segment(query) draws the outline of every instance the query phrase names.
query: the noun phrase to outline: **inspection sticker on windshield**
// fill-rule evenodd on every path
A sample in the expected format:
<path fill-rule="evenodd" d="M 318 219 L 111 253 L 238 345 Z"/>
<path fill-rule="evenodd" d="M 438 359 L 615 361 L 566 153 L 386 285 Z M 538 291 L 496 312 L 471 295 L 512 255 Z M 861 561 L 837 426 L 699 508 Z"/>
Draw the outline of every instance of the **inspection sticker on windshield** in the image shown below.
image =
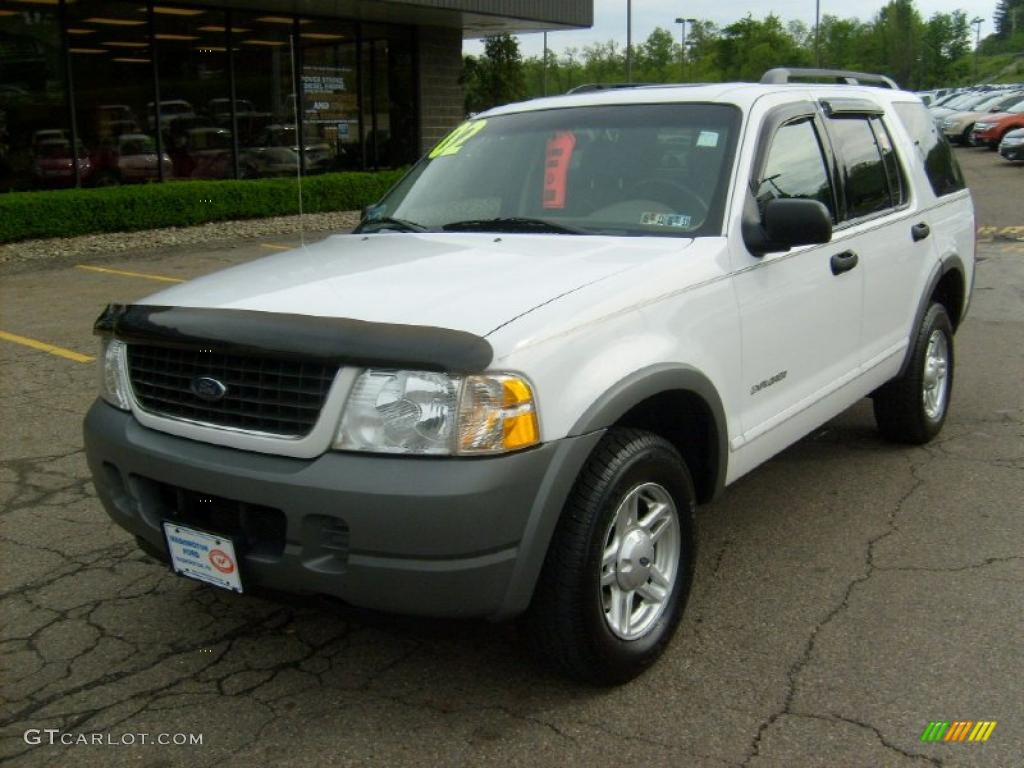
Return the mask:
<path fill-rule="evenodd" d="M 164 521 L 163 526 L 173 569 L 176 573 L 226 589 L 241 593 L 243 590 L 235 548 L 232 539 Z"/>
<path fill-rule="evenodd" d="M 682 228 L 688 228 L 691 223 L 691 216 L 680 214 L 662 213 L 646 212 L 642 214 L 641 221 L 641 225 Z"/>
<path fill-rule="evenodd" d="M 699 134 L 697 139 L 696 146 L 701 147 L 707 147 L 712 148 L 717 147 L 719 139 L 719 132 L 702 130 Z"/>

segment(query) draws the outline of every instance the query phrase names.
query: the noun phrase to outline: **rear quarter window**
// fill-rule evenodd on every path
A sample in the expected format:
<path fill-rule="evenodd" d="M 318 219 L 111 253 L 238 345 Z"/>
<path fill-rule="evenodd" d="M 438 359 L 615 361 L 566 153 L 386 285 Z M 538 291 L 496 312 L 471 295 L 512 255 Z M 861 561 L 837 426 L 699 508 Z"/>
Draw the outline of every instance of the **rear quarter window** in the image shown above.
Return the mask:
<path fill-rule="evenodd" d="M 893 108 L 920 152 L 930 184 L 937 196 L 947 195 L 964 189 L 966 185 L 962 172 L 947 141 L 937 129 L 927 109 L 921 104 L 910 102 L 893 103 Z"/>

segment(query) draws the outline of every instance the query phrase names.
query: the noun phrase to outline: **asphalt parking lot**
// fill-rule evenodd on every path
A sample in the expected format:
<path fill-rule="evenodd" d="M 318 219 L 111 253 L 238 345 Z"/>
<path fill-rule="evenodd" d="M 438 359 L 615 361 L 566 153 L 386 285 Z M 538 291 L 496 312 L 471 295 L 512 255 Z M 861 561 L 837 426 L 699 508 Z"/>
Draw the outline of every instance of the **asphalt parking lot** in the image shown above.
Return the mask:
<path fill-rule="evenodd" d="M 971 313 L 957 337 L 958 365 L 952 411 L 942 436 L 928 447 L 908 449 L 880 441 L 866 400 L 731 487 L 720 501 L 699 511 L 701 555 L 689 611 L 665 658 L 650 673 L 617 690 L 578 687 L 538 669 L 524 653 L 513 626 L 415 620 L 357 614 L 327 600 L 238 597 L 178 578 L 147 557 L 103 513 L 90 484 L 81 445 L 81 420 L 97 391 L 91 323 L 106 302 L 135 300 L 172 282 L 288 247 L 293 240 L 243 241 L 204 250 L 169 250 L 0 271 L 0 761 L 11 766 L 490 765 L 804 766 L 1021 765 L 1024 746 L 1024 213 L 1024 171 L 983 150 L 959 149 L 978 207 L 980 263 Z M 919 737 L 932 720 L 997 721 L 988 742 L 924 744 Z M 26 743 L 28 729 L 135 737 L 134 745 L 58 745 Z M 138 734 L 202 734 L 201 746 L 140 744 Z"/>

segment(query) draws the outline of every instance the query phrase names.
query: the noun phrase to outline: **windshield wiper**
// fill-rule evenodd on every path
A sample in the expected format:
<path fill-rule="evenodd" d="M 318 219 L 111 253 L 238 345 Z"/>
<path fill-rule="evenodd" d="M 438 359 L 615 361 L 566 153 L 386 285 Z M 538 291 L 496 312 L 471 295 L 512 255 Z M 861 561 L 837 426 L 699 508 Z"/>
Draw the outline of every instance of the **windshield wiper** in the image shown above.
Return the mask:
<path fill-rule="evenodd" d="M 360 233 L 366 232 L 366 227 L 376 226 L 382 229 L 389 228 L 407 232 L 428 232 L 427 227 L 411 221 L 403 219 L 391 217 L 383 217 L 366 221 L 359 226 L 357 231 Z"/>
<path fill-rule="evenodd" d="M 587 234 L 586 230 L 543 219 L 522 217 L 497 217 L 489 219 L 472 219 L 453 222 L 442 226 L 443 231 L 478 231 L 485 232 L 489 231 L 508 232 L 541 232 L 563 234 Z"/>

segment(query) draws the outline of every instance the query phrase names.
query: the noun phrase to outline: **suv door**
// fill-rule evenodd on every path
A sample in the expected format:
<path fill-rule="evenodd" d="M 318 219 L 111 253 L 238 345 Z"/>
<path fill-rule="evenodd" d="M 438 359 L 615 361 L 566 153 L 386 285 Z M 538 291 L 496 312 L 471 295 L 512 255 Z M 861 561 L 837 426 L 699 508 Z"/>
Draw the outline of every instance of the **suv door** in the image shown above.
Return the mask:
<path fill-rule="evenodd" d="M 743 424 L 741 445 L 759 437 L 796 416 L 852 378 L 859 365 L 864 270 L 857 268 L 856 257 L 847 258 L 851 245 L 841 235 L 826 245 L 796 247 L 789 251 L 753 255 L 739 238 L 731 238 L 735 287 L 742 325 Z M 773 198 L 810 198 L 824 203 L 838 221 L 833 156 L 816 107 L 809 102 L 771 110 L 764 123 L 750 174 L 746 216 Z M 814 426 L 793 425 L 778 439 L 748 453 L 755 465 Z"/>
<path fill-rule="evenodd" d="M 911 206 L 907 174 L 896 152 L 891 132 L 883 122 L 881 109 L 861 101 L 841 104 L 826 101 L 826 126 L 836 154 L 842 181 L 841 218 L 835 233 L 858 254 L 864 281 L 864 309 L 862 318 L 861 361 L 865 373 L 904 351 L 907 341 L 907 327 L 916 309 L 922 268 L 933 263 L 928 215 L 917 214 Z"/>

